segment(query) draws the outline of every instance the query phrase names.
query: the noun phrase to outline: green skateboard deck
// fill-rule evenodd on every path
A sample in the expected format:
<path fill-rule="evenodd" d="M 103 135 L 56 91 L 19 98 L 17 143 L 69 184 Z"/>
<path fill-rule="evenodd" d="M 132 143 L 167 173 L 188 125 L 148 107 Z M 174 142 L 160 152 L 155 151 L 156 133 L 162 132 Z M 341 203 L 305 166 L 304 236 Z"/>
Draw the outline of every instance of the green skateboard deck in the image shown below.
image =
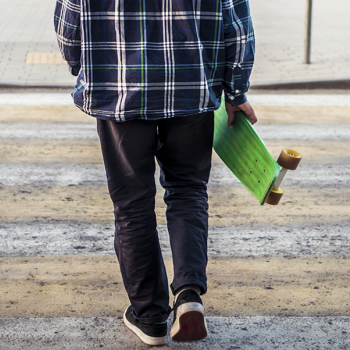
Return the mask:
<path fill-rule="evenodd" d="M 280 172 L 280 167 L 270 154 L 262 141 L 247 118 L 240 112 L 236 112 L 235 120 L 233 126 L 227 126 L 227 115 L 224 101 L 222 101 L 221 106 L 215 113 L 214 140 L 213 148 L 221 159 L 239 180 L 259 201 L 262 206 L 264 204 Z"/>

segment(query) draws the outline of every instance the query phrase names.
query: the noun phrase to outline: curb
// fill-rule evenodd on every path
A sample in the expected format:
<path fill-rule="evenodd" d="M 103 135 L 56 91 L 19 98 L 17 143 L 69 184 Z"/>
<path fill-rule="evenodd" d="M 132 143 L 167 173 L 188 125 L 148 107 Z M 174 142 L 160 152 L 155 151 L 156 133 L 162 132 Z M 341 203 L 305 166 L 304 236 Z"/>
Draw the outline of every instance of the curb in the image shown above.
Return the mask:
<path fill-rule="evenodd" d="M 22 83 L 24 84 L 18 83 L 0 82 L 0 89 L 68 89 L 73 90 L 74 88 L 74 83 L 70 84 L 60 84 L 62 85 L 57 84 L 53 84 L 47 83 L 49 84 L 42 83 L 44 84 L 40 84 Z"/>

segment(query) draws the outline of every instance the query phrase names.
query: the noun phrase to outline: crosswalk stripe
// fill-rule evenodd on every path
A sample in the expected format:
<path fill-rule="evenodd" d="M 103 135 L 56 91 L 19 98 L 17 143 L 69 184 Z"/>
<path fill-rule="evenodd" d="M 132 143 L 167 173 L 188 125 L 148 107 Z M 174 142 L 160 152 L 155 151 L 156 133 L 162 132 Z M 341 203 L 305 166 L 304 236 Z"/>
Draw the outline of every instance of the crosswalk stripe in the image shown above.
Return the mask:
<path fill-rule="evenodd" d="M 98 139 L 88 139 L 84 140 L 80 139 L 63 139 L 59 140 L 41 139 L 30 139 L 26 138 L 20 139 L 0 139 L 0 163 L 4 164 L 19 163 L 27 164 L 30 163 L 46 163 L 91 164 L 103 164 L 102 154 Z"/>
<path fill-rule="evenodd" d="M 299 224 L 291 227 L 286 225 L 248 225 L 236 226 L 232 225 L 220 226 L 209 226 L 208 254 L 210 258 L 227 256 L 266 255 L 278 255 L 347 254 L 350 250 L 350 242 L 348 238 L 350 234 L 350 227 L 345 223 L 340 223 L 336 226 L 328 224 L 315 225 Z M 114 230 L 113 225 L 81 222 L 69 222 L 62 221 L 54 223 L 44 222 L 1 222 L 0 227 L 0 256 L 66 255 L 75 254 L 85 255 L 90 254 L 114 254 L 113 242 L 114 238 Z M 167 230 L 165 225 L 159 225 L 157 228 L 164 257 L 171 258 L 170 244 Z"/>
<path fill-rule="evenodd" d="M 22 138 L 41 139 L 85 139 L 98 139 L 95 124 L 71 123 L 33 123 L 29 124 L 19 123 L 4 123 L 0 131 L 0 138 L 7 139 L 18 139 Z M 289 125 L 287 129 L 284 124 L 257 124 L 255 128 L 259 135 L 264 140 L 350 140 L 350 125 L 346 124 L 342 125 Z"/>
<path fill-rule="evenodd" d="M 30 124 L 22 123 L 4 123 L 0 131 L 0 138 L 7 139 L 5 138 L 14 139 L 26 138 L 35 139 L 83 139 L 81 140 L 90 139 L 98 139 L 96 128 L 96 125 L 91 124 L 77 123 L 34 123 Z"/>
<path fill-rule="evenodd" d="M 61 164 L 57 163 L 53 164 L 47 164 L 0 164 L 0 183 L 6 186 L 37 185 L 43 186 L 52 185 L 58 186 L 79 185 L 95 185 L 100 186 L 107 185 L 104 166 L 100 164 Z M 283 183 L 283 186 L 319 186 L 317 187 L 338 185 L 340 184 L 345 187 L 350 185 L 350 165 L 303 165 L 301 164 L 296 171 L 290 172 Z M 213 166 L 210 177 L 209 186 L 241 186 L 240 182 L 224 164 L 220 163 Z M 159 167 L 157 167 L 155 175 L 156 183 L 159 187 Z"/>
<path fill-rule="evenodd" d="M 252 105 L 261 106 L 332 106 L 337 107 L 346 106 L 350 106 L 350 94 L 289 94 L 259 94 L 249 93 L 248 98 Z M 49 105 L 73 105 L 73 101 L 69 93 L 65 92 L 63 93 L 0 93 L 0 105 L 42 105 L 40 106 Z"/>
<path fill-rule="evenodd" d="M 280 106 L 253 106 L 258 117 L 259 123 L 270 123 L 285 124 L 289 125 L 294 124 L 350 124 L 350 106 Z M 90 116 L 82 112 L 75 105 L 1 105 L 0 112 L 0 122 L 11 123 L 15 122 L 20 123 L 88 123 L 96 125 L 96 118 Z"/>
<path fill-rule="evenodd" d="M 45 139 L 32 139 L 25 138 L 21 139 L 0 139 L 0 164 L 55 164 L 75 164 L 79 165 L 90 164 L 103 164 L 102 155 L 98 139 L 63 139 L 59 140 Z M 326 167 L 332 165 L 349 164 L 349 156 L 347 152 L 343 152 L 349 147 L 349 142 L 333 140 L 265 140 L 267 148 L 274 159 L 277 159 L 282 149 L 287 147 L 294 149 L 302 154 L 303 158 L 301 166 L 308 165 L 322 165 Z M 215 152 L 213 152 L 213 170 L 218 165 L 222 164 Z"/>
<path fill-rule="evenodd" d="M 350 188 L 338 184 L 334 186 L 317 187 L 289 186 L 286 190 L 279 206 L 259 205 L 257 199 L 250 194 L 243 186 L 212 186 L 208 187 L 209 201 L 209 225 L 246 225 L 252 223 L 260 225 L 274 224 L 279 225 L 293 225 L 305 223 L 318 224 L 348 222 L 348 215 L 350 211 Z M 113 221 L 113 207 L 106 186 L 2 186 L 0 190 L 2 202 L 7 204 L 1 207 L 2 220 L 19 222 L 34 220 L 68 220 L 95 223 L 104 223 Z M 156 211 L 158 225 L 166 224 L 165 213 L 165 205 L 163 199 L 164 190 L 158 189 L 156 196 Z"/>
<path fill-rule="evenodd" d="M 350 315 L 350 295 L 345 291 L 350 288 L 349 265 L 349 256 L 335 255 L 306 255 L 297 256 L 288 254 L 279 256 L 269 255 L 258 256 L 254 255 L 223 257 L 211 257 L 207 264 L 208 292 L 203 298 L 207 316 L 259 315 L 264 316 L 278 315 L 299 316 L 335 316 Z M 0 294 L 2 308 L 1 317 L 76 317 L 121 316 L 129 301 L 123 285 L 119 266 L 115 255 L 89 255 L 63 255 L 12 257 L 1 257 L 0 262 L 3 270 Z M 173 267 L 171 258 L 164 258 L 169 281 L 173 280 Z"/>
<path fill-rule="evenodd" d="M 242 350 L 261 349 L 269 350 L 276 349 L 346 349 L 350 348 L 349 325 L 350 321 L 349 317 L 262 317 L 257 316 L 251 317 L 237 316 L 239 317 L 207 317 L 209 335 L 205 340 L 191 343 L 174 343 L 168 337 L 168 344 L 164 346 L 158 346 L 157 349 L 161 350 L 170 348 L 176 350 L 184 349 L 203 350 L 229 350 L 238 349 Z M 2 350 L 29 349 L 45 350 L 49 348 L 55 350 L 65 349 L 70 350 L 77 349 L 79 344 L 79 349 L 86 349 L 101 348 L 110 350 L 115 349 L 146 349 L 134 335 L 125 326 L 120 317 L 73 318 L 41 318 L 19 319 L 2 319 L 0 331 L 0 346 Z M 170 329 L 170 322 L 167 329 Z"/>

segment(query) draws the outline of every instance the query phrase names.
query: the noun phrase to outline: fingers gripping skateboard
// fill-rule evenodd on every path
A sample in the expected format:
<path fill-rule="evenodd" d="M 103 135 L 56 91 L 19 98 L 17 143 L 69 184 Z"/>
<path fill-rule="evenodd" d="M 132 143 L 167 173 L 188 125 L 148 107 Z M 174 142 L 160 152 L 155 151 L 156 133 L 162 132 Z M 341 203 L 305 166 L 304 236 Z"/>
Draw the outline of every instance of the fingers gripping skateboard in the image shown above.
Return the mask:
<path fill-rule="evenodd" d="M 288 170 L 295 170 L 298 166 L 302 158 L 299 152 L 289 149 L 285 148 L 287 149 L 283 149 L 277 161 L 277 162 L 282 168 L 266 201 L 267 204 L 274 205 L 278 204 L 284 192 L 279 186 L 280 186 Z"/>

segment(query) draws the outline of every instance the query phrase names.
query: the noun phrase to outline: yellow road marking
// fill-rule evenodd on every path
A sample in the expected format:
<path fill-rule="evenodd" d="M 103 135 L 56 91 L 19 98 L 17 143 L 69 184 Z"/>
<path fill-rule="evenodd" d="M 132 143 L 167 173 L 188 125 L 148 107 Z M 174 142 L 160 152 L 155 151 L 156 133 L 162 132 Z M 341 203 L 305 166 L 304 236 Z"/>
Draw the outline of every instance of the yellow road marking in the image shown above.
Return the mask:
<path fill-rule="evenodd" d="M 350 282 L 349 257 L 330 256 L 304 256 L 291 259 L 280 257 L 258 257 L 221 260 L 211 260 L 208 265 L 208 293 L 203 298 L 207 314 L 213 316 L 254 315 L 292 315 L 296 316 L 333 315 L 350 315 Z M 0 301 L 0 317 L 69 317 L 120 316 L 129 302 L 123 286 L 116 257 L 112 255 L 106 256 L 48 256 L 40 257 L 0 258 L 1 274 Z M 172 280 L 172 266 L 170 261 L 165 261 L 170 281 Z"/>
<path fill-rule="evenodd" d="M 301 107 L 276 107 L 278 106 L 268 107 L 256 106 L 254 108 L 258 118 L 259 122 L 264 123 L 294 124 L 350 124 L 350 107 L 329 107 L 319 106 L 309 107 L 305 106 Z"/>
<path fill-rule="evenodd" d="M 260 123 L 298 124 L 350 124 L 350 107 L 266 107 L 258 106 L 254 107 Z M 75 123 L 96 123 L 96 119 L 84 113 L 74 106 L 46 106 L 34 105 L 30 106 L 12 105 L 2 105 L 0 109 L 0 122 L 40 123 L 50 122 Z M 69 96 L 69 91 L 64 93 Z"/>
<path fill-rule="evenodd" d="M 96 119 L 80 111 L 76 106 L 49 106 L 45 105 L 39 106 L 33 106 L 29 105 L 25 106 L 15 105 L 1 105 L 0 110 L 0 122 L 5 123 L 89 123 L 96 124 Z"/>
<path fill-rule="evenodd" d="M 286 187 L 284 197 L 278 206 L 259 206 L 258 201 L 242 186 L 231 187 L 227 186 L 213 187 L 208 188 L 209 196 L 210 225 L 274 224 L 325 223 L 337 223 L 348 219 L 350 208 L 350 187 L 328 188 L 305 188 L 297 186 Z M 1 220 L 18 221 L 43 220 L 74 220 L 93 223 L 103 223 L 113 221 L 113 208 L 106 186 L 3 186 L 0 190 L 3 205 L 1 209 Z M 156 198 L 156 211 L 158 224 L 166 224 L 165 213 L 165 205 L 163 201 L 163 190 L 159 188 Z"/>
<path fill-rule="evenodd" d="M 30 163 L 48 163 L 71 164 L 103 164 L 102 154 L 98 139 L 89 140 L 69 139 L 60 140 L 40 139 L 7 139 L 0 142 L 0 163 L 6 164 L 17 163 L 27 164 Z"/>
<path fill-rule="evenodd" d="M 55 53 L 35 52 L 29 52 L 26 57 L 26 59 L 25 63 L 28 64 L 33 64 L 35 65 L 39 64 L 44 65 L 61 65 L 66 64 L 66 61 L 64 61 L 60 53 Z"/>
<path fill-rule="evenodd" d="M 103 164 L 102 155 L 98 138 L 90 140 L 68 139 L 62 140 L 40 139 L 8 139 L 0 141 L 0 163 L 45 163 L 90 164 Z M 267 140 L 266 146 L 273 158 L 277 159 L 282 149 L 288 147 L 298 151 L 303 155 L 302 165 L 325 165 L 349 163 L 349 155 L 343 151 L 348 148 L 349 144 L 345 142 L 314 140 L 310 141 L 296 140 Z M 222 164 L 222 162 L 213 150 L 213 165 Z M 288 175 L 292 178 L 293 174 Z"/>

